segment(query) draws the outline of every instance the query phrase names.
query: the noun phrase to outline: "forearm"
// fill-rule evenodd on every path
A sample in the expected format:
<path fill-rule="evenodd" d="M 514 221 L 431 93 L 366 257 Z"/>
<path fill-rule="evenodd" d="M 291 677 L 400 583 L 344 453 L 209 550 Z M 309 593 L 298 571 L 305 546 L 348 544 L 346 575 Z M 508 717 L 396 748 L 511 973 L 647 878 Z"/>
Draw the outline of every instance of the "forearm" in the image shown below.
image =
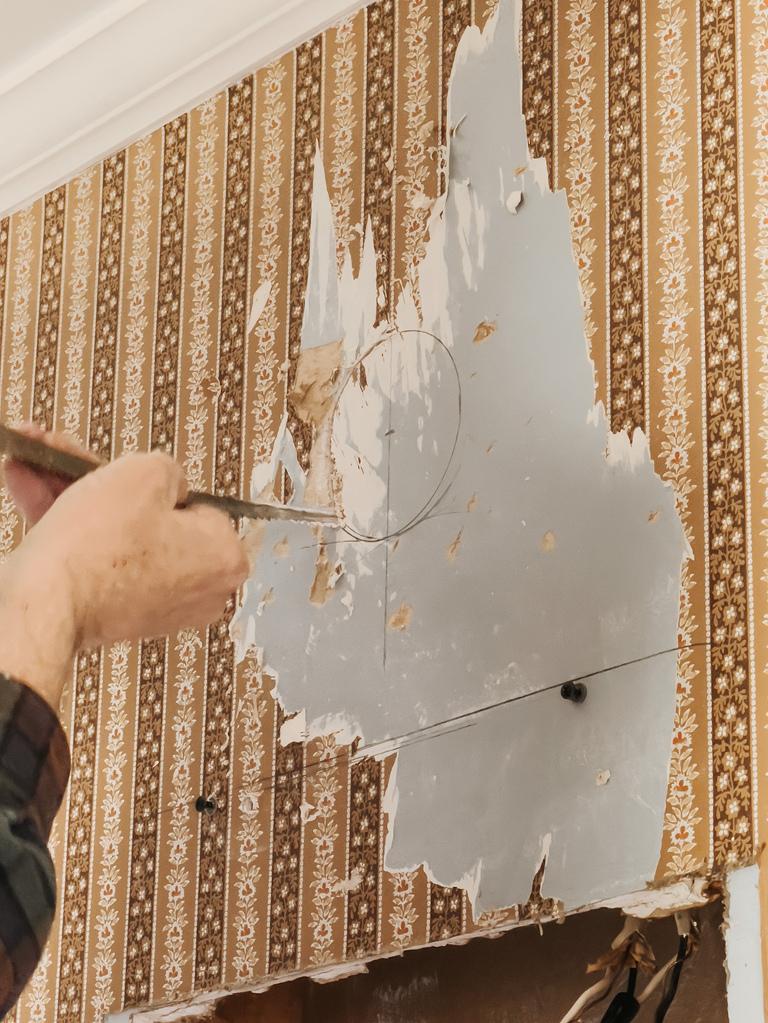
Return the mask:
<path fill-rule="evenodd" d="M 55 880 L 53 866 L 46 846 L 54 817 L 63 797 L 69 771 L 69 755 L 66 739 L 55 712 L 28 687 L 0 673 L 0 857 L 0 1018 L 10 1008 L 34 969 L 49 932 L 55 911 Z"/>
<path fill-rule="evenodd" d="M 43 698 L 54 711 L 58 711 L 62 688 L 71 668 L 77 645 L 73 600 L 68 580 L 38 556 L 30 535 L 22 547 L 15 551 L 0 568 L 0 671 L 23 682 Z"/>

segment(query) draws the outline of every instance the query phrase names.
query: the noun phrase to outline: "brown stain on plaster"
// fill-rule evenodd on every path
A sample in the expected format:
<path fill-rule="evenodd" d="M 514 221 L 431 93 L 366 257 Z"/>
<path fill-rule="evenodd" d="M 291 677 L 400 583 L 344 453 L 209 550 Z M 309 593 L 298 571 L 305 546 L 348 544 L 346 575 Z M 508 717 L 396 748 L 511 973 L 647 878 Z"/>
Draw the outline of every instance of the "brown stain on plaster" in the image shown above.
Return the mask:
<path fill-rule="evenodd" d="M 309 602 L 314 606 L 321 607 L 327 602 L 333 591 L 333 582 L 334 568 L 327 556 L 327 549 L 325 543 L 321 542 L 318 547 L 318 552 L 316 562 L 316 572 L 310 594 Z"/>
<path fill-rule="evenodd" d="M 453 563 L 456 559 L 461 540 L 463 530 L 460 530 L 453 542 L 447 547 L 444 553 L 446 561 Z"/>
<path fill-rule="evenodd" d="M 519 176 L 523 175 L 527 168 L 527 165 L 520 165 L 515 168 L 515 176 Z"/>
<path fill-rule="evenodd" d="M 324 345 L 302 350 L 297 361 L 293 385 L 287 397 L 290 405 L 300 420 L 313 427 L 313 439 L 304 495 L 304 504 L 331 509 L 340 495 L 340 481 L 336 472 L 332 452 L 333 419 L 340 393 L 349 377 L 343 375 L 343 338 Z M 364 370 L 361 364 L 352 371 L 351 377 L 364 389 L 367 383 Z M 322 544 L 322 528 L 313 530 Z"/>
<path fill-rule="evenodd" d="M 288 557 L 290 550 L 289 538 L 287 536 L 274 545 L 273 552 L 275 556 L 281 559 Z"/>
<path fill-rule="evenodd" d="M 266 529 L 266 520 L 248 520 L 244 528 L 242 535 L 242 540 L 249 566 L 250 574 L 253 575 L 260 555 Z"/>
<path fill-rule="evenodd" d="M 495 446 L 495 442 L 492 442 L 492 443 L 488 445 L 486 452 L 488 454 L 490 454 Z"/>
<path fill-rule="evenodd" d="M 343 339 L 320 346 L 302 350 L 297 362 L 296 374 L 288 398 L 298 417 L 304 422 L 319 427 L 334 408 L 336 397 L 336 386 L 341 368 Z"/>
<path fill-rule="evenodd" d="M 475 493 L 470 500 L 467 505 L 467 511 L 470 512 L 476 507 L 478 499 L 478 495 L 479 494 Z"/>
<path fill-rule="evenodd" d="M 656 509 L 652 511 L 648 514 L 647 522 L 650 524 L 654 523 L 659 518 L 660 514 L 660 509 Z"/>
<path fill-rule="evenodd" d="M 403 600 L 398 610 L 391 615 L 387 621 L 387 628 L 392 631 L 405 631 L 409 628 L 412 618 L 413 611 L 412 607 Z"/>
<path fill-rule="evenodd" d="M 554 550 L 556 545 L 556 539 L 555 534 L 551 531 L 547 531 L 542 538 L 541 549 L 544 552 L 550 552 Z"/>
<path fill-rule="evenodd" d="M 494 321 L 488 321 L 484 320 L 477 326 L 472 344 L 479 345 L 485 342 L 495 333 L 498 328 L 498 323 Z"/>

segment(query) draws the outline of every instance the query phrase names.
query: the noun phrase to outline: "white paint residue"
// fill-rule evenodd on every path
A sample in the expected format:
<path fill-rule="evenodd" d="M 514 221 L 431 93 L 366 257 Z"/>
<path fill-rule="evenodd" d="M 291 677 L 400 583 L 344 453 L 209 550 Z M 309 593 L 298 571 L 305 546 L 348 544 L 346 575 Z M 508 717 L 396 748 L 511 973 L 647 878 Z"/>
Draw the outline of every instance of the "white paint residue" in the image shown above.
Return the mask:
<path fill-rule="evenodd" d="M 305 648 L 305 652 L 307 655 L 311 655 L 313 649 L 316 645 L 319 639 L 320 631 L 316 625 L 312 624 L 310 627 L 307 642 Z"/>
<path fill-rule="evenodd" d="M 494 38 L 498 22 L 498 8 L 488 19 L 482 31 L 475 25 L 468 26 L 461 35 L 456 51 L 453 64 L 454 75 L 458 68 L 466 64 L 471 55 L 480 56 L 489 48 Z M 449 85 L 449 110 L 450 108 L 450 89 Z"/>
<path fill-rule="evenodd" d="M 397 776 L 398 758 L 395 759 L 382 800 L 382 815 L 390 822 L 390 826 L 386 829 L 384 848 L 384 860 L 386 864 L 389 850 L 394 836 L 394 824 L 396 818 L 399 796 L 397 785 Z M 417 868 L 418 864 L 414 864 L 408 869 L 413 870 Z"/>
<path fill-rule="evenodd" d="M 542 860 L 548 857 L 551 848 L 552 838 L 552 833 L 546 833 L 541 840 L 541 858 Z"/>
<path fill-rule="evenodd" d="M 271 289 L 272 285 L 270 281 L 264 281 L 254 293 L 250 315 L 247 327 L 248 335 L 255 328 L 265 309 L 271 293 Z"/>
<path fill-rule="evenodd" d="M 316 145 L 313 179 L 312 209 L 310 233 L 310 244 L 313 257 L 310 261 L 306 288 L 302 326 L 302 350 L 319 347 L 339 340 L 344 335 L 340 311 L 339 280 L 337 270 L 336 241 L 333 223 L 333 213 L 326 183 L 325 173 L 318 143 Z"/>
<path fill-rule="evenodd" d="M 704 877 L 694 877 L 680 880 L 659 888 L 649 889 L 607 900 L 602 900 L 600 904 L 608 908 L 619 908 L 626 914 L 642 919 L 666 918 L 676 912 L 705 905 L 712 900 L 709 891 L 709 880 Z"/>
<path fill-rule="evenodd" d="M 470 903 L 473 907 L 476 903 L 481 883 L 482 867 L 482 859 L 478 859 L 473 868 L 456 881 L 447 882 L 446 878 L 436 875 L 427 862 L 417 865 L 422 867 L 428 879 L 434 884 L 449 887 L 457 887 L 465 890 Z"/>
<path fill-rule="evenodd" d="M 333 589 L 344 574 L 345 568 L 344 562 L 340 559 L 335 564 L 329 576 L 327 584 L 327 589 Z"/>
<path fill-rule="evenodd" d="M 541 194 L 543 195 L 550 191 L 547 165 L 545 157 L 539 157 L 530 159 L 528 167 L 533 174 L 534 180 L 538 187 Z"/>
<path fill-rule="evenodd" d="M 280 732 L 280 743 L 284 747 L 292 743 L 305 741 L 307 737 L 307 727 L 305 710 L 298 713 L 287 719 L 282 724 Z"/>
<path fill-rule="evenodd" d="M 357 530 L 372 532 L 386 501 L 386 482 L 379 470 L 383 458 L 382 429 L 383 401 L 381 395 L 371 388 L 362 393 L 358 385 L 350 383 L 342 394 L 336 414 L 331 446 L 335 469 L 341 482 L 341 503 L 350 522 Z"/>
<path fill-rule="evenodd" d="M 633 432 L 631 440 L 626 432 L 616 433 L 609 432 L 606 458 L 609 466 L 617 466 L 635 471 L 650 461 L 650 452 L 647 436 L 637 427 Z"/>
<path fill-rule="evenodd" d="M 288 427 L 287 412 L 283 417 L 273 447 L 270 459 L 254 466 L 251 479 L 251 499 L 257 502 L 268 487 L 275 481 L 280 463 L 291 478 L 293 489 L 293 503 L 302 504 L 305 482 L 305 475 L 299 463 L 292 435 Z"/>
<path fill-rule="evenodd" d="M 463 275 L 468 287 L 476 290 L 477 286 L 478 272 L 484 268 L 485 249 L 484 242 L 485 220 L 485 210 L 478 200 L 478 195 L 468 179 L 464 182 L 454 181 L 451 196 L 458 215 L 457 236 L 461 251 Z"/>
<path fill-rule="evenodd" d="M 347 894 L 359 890 L 365 875 L 365 869 L 361 862 L 353 870 L 350 874 L 349 878 L 337 880 L 332 887 L 335 894 Z"/>
<path fill-rule="evenodd" d="M 326 736 L 334 735 L 338 746 L 351 746 L 360 735 L 360 727 L 358 723 L 347 715 L 337 714 L 327 714 L 316 719 L 308 725 L 308 739 L 319 735 Z"/>
<path fill-rule="evenodd" d="M 357 278 L 354 274 L 349 254 L 347 254 L 343 265 L 339 288 L 339 301 L 341 309 L 342 335 L 344 339 L 345 364 L 350 367 L 359 355 L 366 350 L 366 340 L 376 321 L 377 310 L 376 256 L 370 219 L 366 225 L 365 235 L 363 241 L 361 261 Z"/>
<path fill-rule="evenodd" d="M 514 214 L 522 201 L 523 197 L 522 191 L 512 191 L 508 196 L 505 203 L 506 208 L 509 212 Z"/>
<path fill-rule="evenodd" d="M 448 313 L 450 307 L 449 296 L 449 278 L 444 256 L 446 224 L 445 219 L 445 206 L 447 193 L 443 193 L 434 206 L 427 224 L 424 255 L 418 267 L 419 291 L 424 325 L 434 332 L 446 346 L 450 347 L 453 342 L 451 319 Z"/>
<path fill-rule="evenodd" d="M 605 408 L 601 399 L 588 409 L 586 417 L 587 424 L 599 429 L 605 427 L 606 418 L 605 413 Z"/>
<path fill-rule="evenodd" d="M 254 816 L 258 811 L 258 803 L 259 793 L 254 791 L 241 791 L 239 794 L 239 805 L 240 811 L 244 816 L 249 817 Z"/>

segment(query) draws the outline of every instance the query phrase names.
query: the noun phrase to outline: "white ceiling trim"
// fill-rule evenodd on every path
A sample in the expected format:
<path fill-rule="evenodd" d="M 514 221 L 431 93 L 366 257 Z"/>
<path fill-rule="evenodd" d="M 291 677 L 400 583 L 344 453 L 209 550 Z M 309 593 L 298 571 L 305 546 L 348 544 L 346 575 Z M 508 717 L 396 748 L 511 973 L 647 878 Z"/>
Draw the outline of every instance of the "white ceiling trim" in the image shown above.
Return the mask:
<path fill-rule="evenodd" d="M 0 96 L 4 94 L 45 69 L 82 44 L 107 29 L 149 0 L 118 0 L 107 8 L 98 10 L 86 20 L 39 50 L 26 60 L 0 75 Z"/>
<path fill-rule="evenodd" d="M 118 149 L 193 106 L 256 67 L 281 54 L 362 5 L 359 0 L 286 0 L 280 4 L 267 0 L 119 0 L 51 42 L 21 64 L 0 75 L 0 215 L 11 213 Z"/>

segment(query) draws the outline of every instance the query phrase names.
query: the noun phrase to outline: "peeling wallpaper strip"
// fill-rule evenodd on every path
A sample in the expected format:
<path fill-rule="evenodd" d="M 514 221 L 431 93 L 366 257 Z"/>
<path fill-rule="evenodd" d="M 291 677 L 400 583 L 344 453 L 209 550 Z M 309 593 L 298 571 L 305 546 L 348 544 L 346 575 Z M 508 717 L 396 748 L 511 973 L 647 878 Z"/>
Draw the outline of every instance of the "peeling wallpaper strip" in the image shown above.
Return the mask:
<path fill-rule="evenodd" d="M 631 435 L 635 428 L 644 429 L 646 420 L 644 372 L 645 330 L 643 274 L 644 218 L 645 196 L 644 192 L 643 57 L 643 6 L 640 1 L 610 0 L 608 7 L 607 106 L 608 110 L 609 200 L 608 236 L 610 293 L 609 310 L 611 349 L 611 381 L 609 418 L 613 432 L 627 431 Z"/>
<path fill-rule="evenodd" d="M 555 25 L 553 0 L 526 0 L 523 4 L 523 45 L 522 49 L 523 65 L 523 111 L 526 119 L 529 143 L 532 157 L 546 159 L 549 180 L 552 187 L 555 183 L 554 166 L 554 84 L 555 68 L 554 51 Z"/>
<path fill-rule="evenodd" d="M 161 788 L 162 743 L 167 683 L 168 640 L 154 640 L 140 643 L 139 722 L 135 763 L 129 902 L 131 906 L 126 937 L 125 988 L 124 1001 L 127 1006 L 146 1003 L 151 997 L 152 956 L 155 945 L 158 831 Z M 176 445 L 179 328 L 181 297 L 186 168 L 187 164 L 187 119 L 185 115 L 166 126 L 163 133 L 161 202 L 160 206 L 158 275 L 153 347 L 150 428 L 151 447 L 175 453 Z M 133 238 L 139 249 L 134 266 L 141 268 L 146 225 L 138 221 Z"/>
<path fill-rule="evenodd" d="M 244 369 L 247 357 L 248 273 L 251 239 L 252 206 L 251 199 L 253 111 L 253 83 L 250 78 L 228 89 L 222 281 L 218 357 L 218 386 L 214 465 L 214 493 L 232 495 L 240 492 L 242 473 L 244 385 Z M 201 788 L 203 797 L 216 801 L 217 813 L 200 815 L 195 949 L 195 983 L 209 989 L 221 983 L 224 977 L 226 898 L 228 872 L 229 812 L 232 721 L 235 706 L 233 653 L 228 628 L 235 602 L 231 597 L 222 618 L 207 629 L 207 667 Z"/>
<path fill-rule="evenodd" d="M 657 147 L 649 155 L 658 160 L 662 171 L 659 192 L 648 210 L 650 258 L 659 266 L 651 281 L 659 286 L 658 303 L 650 315 L 659 325 L 658 349 L 654 331 L 649 332 L 648 347 L 652 366 L 658 361 L 658 369 L 647 382 L 651 407 L 658 410 L 661 452 L 666 468 L 664 476 L 674 486 L 677 508 L 696 562 L 702 556 L 702 535 L 693 527 L 702 510 L 703 495 L 691 472 L 690 453 L 694 447 L 691 406 L 700 405 L 700 388 L 691 376 L 691 338 L 697 329 L 696 312 L 689 299 L 694 261 L 685 240 L 691 233 L 691 212 L 684 200 L 690 191 L 688 165 L 695 157 L 695 139 L 685 126 L 685 116 L 694 102 L 695 75 L 684 73 L 682 38 L 689 21 L 682 3 L 665 3 L 654 26 L 648 25 L 647 44 L 650 53 L 657 53 L 660 88 L 655 110 L 650 110 Z M 695 739 L 705 733 L 696 720 L 693 686 L 703 669 L 701 650 L 682 650 L 678 656 L 678 689 L 666 821 L 668 843 L 666 870 L 681 875 L 697 869 L 702 858 L 694 853 L 701 842 L 708 845 L 696 808 L 695 785 L 704 748 L 694 746 Z M 700 601 L 696 602 L 695 583 L 689 562 L 682 570 L 679 633 L 683 644 L 692 645 L 700 639 Z"/>
<path fill-rule="evenodd" d="M 37 341 L 35 359 L 35 383 L 32 415 L 36 421 L 51 430 L 54 418 L 54 405 L 60 333 L 62 260 L 64 242 L 66 189 L 60 187 L 44 197 L 44 226 L 42 260 L 37 321 Z"/>
<path fill-rule="evenodd" d="M 753 586 L 757 592 L 764 591 L 768 575 L 766 568 L 768 553 L 766 506 L 768 499 L 768 432 L 765 425 L 768 414 L 768 279 L 768 99 L 764 85 L 768 76 L 768 12 L 754 0 L 742 14 L 742 71 L 749 81 L 749 88 L 743 88 L 742 144 L 745 156 L 744 171 L 745 220 L 746 236 L 746 280 L 754 273 L 756 280 L 754 301 L 748 302 L 745 309 L 748 337 L 752 339 L 745 347 L 749 361 L 752 400 L 750 424 L 752 450 L 754 454 L 750 515 L 753 537 L 753 557 L 764 567 L 753 572 Z M 768 647 L 768 618 L 760 600 L 754 600 L 753 693 L 753 752 L 756 780 L 757 835 L 762 837 L 765 827 L 763 758 L 761 737 L 768 719 L 768 704 L 764 686 L 760 684 L 767 672 L 766 651 Z"/>
<path fill-rule="evenodd" d="M 377 0 L 366 8 L 366 39 L 367 55 L 365 93 L 363 229 L 372 228 L 374 245 L 377 255 L 377 292 L 380 317 L 385 317 L 392 308 L 393 298 L 391 280 L 394 194 L 394 137 L 396 112 L 395 101 L 396 76 L 394 71 L 396 27 L 396 9 L 394 0 Z"/>
<path fill-rule="evenodd" d="M 347 911 L 345 958 L 360 958 L 376 952 L 380 946 L 382 850 L 380 831 L 383 767 L 376 759 L 367 757 L 350 765 L 349 794 L 348 855 L 347 876 L 354 881 L 347 895 Z"/>
<path fill-rule="evenodd" d="M 441 189 L 448 81 L 456 40 L 469 20 L 485 21 L 494 3 L 379 1 L 186 115 L 186 159 L 165 165 L 166 126 L 0 224 L 0 407 L 14 423 L 31 415 L 82 436 L 102 453 L 146 448 L 171 434 L 193 484 L 247 495 L 253 468 L 266 460 L 284 412 L 298 352 L 295 323 L 301 327 L 315 140 L 321 143 L 342 267 L 347 246 L 357 273 L 368 215 L 380 250 L 377 272 L 385 309 L 390 311 L 422 250 L 431 204 Z M 521 10 L 524 104 L 532 147 L 567 195 L 597 394 L 618 424 L 618 398 L 642 388 L 627 414 L 646 428 L 656 469 L 671 484 L 693 558 L 684 568 L 678 629 L 682 644 L 712 643 L 680 652 L 666 827 L 657 878 L 748 858 L 764 836 L 765 725 L 768 701 L 760 686 L 768 624 L 756 556 L 765 551 L 765 393 L 765 179 L 764 16 L 756 0 L 742 6 L 704 0 L 697 15 L 681 0 L 602 5 L 593 0 L 524 0 Z M 149 999 L 177 999 L 191 990 L 264 975 L 283 967 L 270 951 L 275 919 L 271 884 L 277 717 L 269 674 L 253 657 L 235 669 L 223 622 L 208 635 L 172 637 L 166 649 L 162 725 L 151 737 L 160 755 L 145 781 L 156 786 L 153 921 L 138 958 Z M 140 856 L 126 807 L 140 805 L 141 651 L 137 646 L 82 658 L 70 693 L 75 767 L 68 800 L 54 831 L 54 857 L 67 899 L 43 963 L 18 1008 L 17 1020 L 83 1020 L 121 1008 L 135 973 L 131 851 Z M 332 736 L 300 744 L 304 758 L 292 917 L 296 967 L 341 961 L 349 940 L 348 841 L 355 831 L 348 807 L 349 748 Z M 388 873 L 378 861 L 375 949 L 400 948 L 434 939 L 442 890 L 419 869 Z M 612 274 L 622 267 L 628 250 L 644 352 L 617 372 L 611 309 L 631 309 Z M 630 121 L 642 152 L 629 192 L 614 196 L 626 162 L 603 138 L 607 126 L 618 143 L 624 124 L 614 102 L 640 91 Z M 0 506 L 0 551 L 4 557 L 21 538 L 22 526 L 4 494 Z M 155 343 L 166 327 L 179 336 L 176 393 Z M 453 915 L 440 926 L 470 934 L 482 924 L 447 896 Z M 216 785 L 224 810 L 202 820 L 191 804 Z M 245 338 L 253 293 L 268 281 L 267 307 Z M 184 218 L 162 256 L 172 190 Z M 642 230 L 614 240 L 611 223 L 639 215 Z M 160 317 L 160 272 L 174 277 L 175 296 Z M 624 38 L 638 62 L 609 77 L 622 59 L 617 39 Z M 308 448 L 312 438 L 294 415 L 292 434 Z M 512 908 L 486 916 L 491 926 L 516 918 Z M 240 801 L 244 788 L 255 790 L 256 816 Z M 640 23 L 613 34 L 640 7 Z M 387 815 L 377 806 L 377 834 L 384 834 Z"/>
<path fill-rule="evenodd" d="M 69 186 L 70 201 L 68 209 L 72 219 L 70 230 L 71 246 L 68 263 L 63 266 L 62 306 L 65 313 L 68 331 L 66 341 L 62 338 L 61 368 L 64 384 L 59 393 L 58 419 L 66 431 L 84 441 L 85 435 L 83 383 L 85 376 L 84 359 L 90 360 L 91 349 L 89 343 L 93 330 L 92 284 L 95 273 L 94 257 L 96 202 L 94 198 L 94 187 L 97 179 L 98 167 L 85 173 Z"/>
<path fill-rule="evenodd" d="M 702 289 L 704 308 L 704 371 L 707 401 L 706 436 L 710 519 L 708 560 L 709 654 L 708 676 L 712 690 L 712 755 L 716 784 L 714 800 L 714 859 L 720 864 L 746 860 L 754 846 L 750 698 L 749 610 L 748 599 L 751 571 L 747 556 L 745 486 L 748 477 L 742 337 L 741 240 L 738 193 L 740 171 L 738 146 L 735 9 L 732 5 L 712 2 L 700 6 L 701 115 Z"/>
<path fill-rule="evenodd" d="M 296 363 L 299 353 L 308 263 L 311 205 L 310 198 L 314 156 L 321 129 L 321 108 L 323 65 L 323 36 L 318 36 L 299 47 L 295 53 L 295 91 L 293 133 L 293 194 L 290 241 L 290 286 L 288 317 L 288 353 L 290 364 L 287 375 L 287 387 L 290 394 L 295 379 Z M 312 431 L 293 410 L 289 399 L 289 424 L 301 467 L 306 470 L 312 441 Z"/>

